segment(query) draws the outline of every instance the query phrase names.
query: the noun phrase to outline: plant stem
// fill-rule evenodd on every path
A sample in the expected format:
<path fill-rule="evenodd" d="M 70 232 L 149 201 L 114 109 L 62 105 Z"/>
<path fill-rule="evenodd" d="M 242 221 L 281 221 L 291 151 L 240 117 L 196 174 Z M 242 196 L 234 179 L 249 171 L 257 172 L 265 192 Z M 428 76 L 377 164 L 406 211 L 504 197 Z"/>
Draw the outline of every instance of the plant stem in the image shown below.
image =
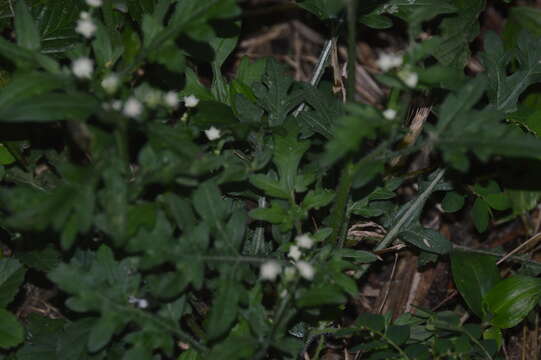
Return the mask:
<path fill-rule="evenodd" d="M 347 87 L 346 85 L 347 93 L 347 100 L 351 102 L 355 101 L 356 85 L 356 61 L 357 57 L 356 30 L 357 26 L 356 25 L 357 0 L 347 0 L 347 15 L 348 37 L 348 70 Z"/>

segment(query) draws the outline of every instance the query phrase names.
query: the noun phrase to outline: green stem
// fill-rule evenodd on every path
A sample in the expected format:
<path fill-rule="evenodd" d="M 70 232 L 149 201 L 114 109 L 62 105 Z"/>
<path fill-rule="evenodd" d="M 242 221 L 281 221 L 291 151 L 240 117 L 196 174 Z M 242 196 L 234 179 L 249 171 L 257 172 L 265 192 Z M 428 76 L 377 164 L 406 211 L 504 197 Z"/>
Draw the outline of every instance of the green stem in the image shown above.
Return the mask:
<path fill-rule="evenodd" d="M 330 215 L 330 225 L 333 230 L 329 240 L 331 244 L 337 244 L 340 248 L 343 244 L 343 240 L 341 238 L 342 228 L 346 226 L 345 222 L 346 214 L 346 208 L 352 183 L 353 176 L 355 167 L 350 159 L 343 169 L 336 192 L 335 202 Z"/>

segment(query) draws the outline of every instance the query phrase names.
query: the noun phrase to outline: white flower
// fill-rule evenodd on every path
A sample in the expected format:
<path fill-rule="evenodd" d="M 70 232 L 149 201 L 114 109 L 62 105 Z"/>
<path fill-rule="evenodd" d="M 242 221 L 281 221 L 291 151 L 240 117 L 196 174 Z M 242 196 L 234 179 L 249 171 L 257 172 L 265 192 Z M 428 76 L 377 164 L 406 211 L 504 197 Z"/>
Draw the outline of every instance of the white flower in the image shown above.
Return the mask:
<path fill-rule="evenodd" d="M 136 304 L 136 306 L 143 309 L 148 307 L 148 305 L 149 305 L 147 300 L 142 298 L 138 298 L 134 296 L 129 296 L 128 299 L 128 303 L 132 304 Z"/>
<path fill-rule="evenodd" d="M 417 85 L 418 81 L 418 74 L 414 72 L 409 71 L 411 70 L 404 69 L 398 73 L 398 76 L 408 87 L 413 88 Z"/>
<path fill-rule="evenodd" d="M 183 100 L 184 100 L 185 106 L 188 108 L 192 108 L 197 106 L 199 102 L 199 99 L 194 95 L 188 95 L 190 96 L 185 96 Z"/>
<path fill-rule="evenodd" d="M 117 75 L 115 74 L 109 74 L 102 80 L 101 85 L 105 90 L 108 94 L 114 94 L 118 88 L 119 83 L 119 79 Z"/>
<path fill-rule="evenodd" d="M 210 128 L 204 131 L 205 133 L 205 134 L 210 141 L 213 141 L 220 138 L 221 137 L 221 133 L 220 130 L 213 126 L 210 127 Z"/>
<path fill-rule="evenodd" d="M 82 57 L 73 61 L 72 66 L 72 71 L 76 77 L 81 78 L 91 78 L 91 76 L 93 72 L 93 61 L 90 59 L 86 57 Z"/>
<path fill-rule="evenodd" d="M 137 304 L 138 307 L 144 309 L 148 307 L 148 301 L 145 299 L 139 299 L 138 303 Z"/>
<path fill-rule="evenodd" d="M 102 0 L 86 0 L 87 5 L 93 7 L 100 7 L 102 4 Z"/>
<path fill-rule="evenodd" d="M 179 103 L 179 99 L 177 93 L 173 91 L 168 91 L 164 96 L 164 101 L 167 106 L 174 109 L 175 108 L 177 108 Z"/>
<path fill-rule="evenodd" d="M 111 106 L 113 110 L 119 111 L 121 110 L 123 105 L 122 101 L 118 100 L 115 100 L 111 102 Z"/>
<path fill-rule="evenodd" d="M 313 241 L 307 234 L 303 234 L 296 237 L 295 240 L 296 243 L 299 247 L 309 249 L 313 246 Z"/>
<path fill-rule="evenodd" d="M 298 261 L 300 258 L 302 254 L 298 246 L 294 245 L 292 246 L 291 246 L 288 253 L 288 257 L 292 258 L 294 261 Z"/>
<path fill-rule="evenodd" d="M 89 20 L 90 18 L 90 14 L 86 11 L 81 11 L 79 15 L 80 19 L 85 20 Z"/>
<path fill-rule="evenodd" d="M 393 54 L 389 53 L 381 53 L 376 62 L 376 64 L 381 70 L 385 72 L 390 70 L 390 69 L 398 67 L 402 65 L 403 61 L 403 57 L 400 55 Z"/>
<path fill-rule="evenodd" d="M 89 18 L 85 17 L 84 19 L 81 15 L 81 19 L 77 20 L 77 25 L 75 31 L 80 34 L 84 36 L 86 38 L 91 38 L 94 34 L 96 32 L 97 28 L 93 21 Z"/>
<path fill-rule="evenodd" d="M 315 274 L 315 270 L 311 264 L 305 261 L 300 260 L 296 264 L 297 268 L 299 272 L 302 277 L 308 280 L 312 280 Z"/>
<path fill-rule="evenodd" d="M 394 120 L 396 116 L 397 112 L 393 109 L 386 109 L 383 113 L 384 118 L 388 120 Z"/>
<path fill-rule="evenodd" d="M 281 267 L 279 263 L 276 261 L 272 260 L 266 262 L 261 265 L 260 270 L 260 275 L 261 279 L 266 280 L 274 281 L 281 271 Z"/>
<path fill-rule="evenodd" d="M 162 95 L 160 91 L 155 89 L 149 88 L 144 92 L 143 99 L 146 105 L 147 104 L 149 107 L 153 108 L 158 105 L 161 101 Z"/>
<path fill-rule="evenodd" d="M 125 103 L 123 109 L 123 114 L 128 117 L 133 117 L 131 118 L 137 117 L 142 113 L 143 109 L 143 107 L 141 103 L 136 98 L 132 97 L 130 97 Z"/>

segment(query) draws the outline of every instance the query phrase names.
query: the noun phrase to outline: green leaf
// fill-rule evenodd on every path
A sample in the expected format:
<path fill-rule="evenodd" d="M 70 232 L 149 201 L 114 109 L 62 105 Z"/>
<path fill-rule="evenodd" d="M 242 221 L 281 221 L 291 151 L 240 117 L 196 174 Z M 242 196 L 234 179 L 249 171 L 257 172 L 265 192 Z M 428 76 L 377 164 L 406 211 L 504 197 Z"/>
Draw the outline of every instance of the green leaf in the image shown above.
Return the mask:
<path fill-rule="evenodd" d="M 443 208 L 445 212 L 455 212 L 459 210 L 464 206 L 465 198 L 463 195 L 457 193 L 457 192 L 452 191 L 446 193 L 442 201 L 442 208 Z"/>
<path fill-rule="evenodd" d="M 20 287 L 24 280 L 26 269 L 17 260 L 9 258 L 0 259 L 0 307 L 5 307 L 12 302 Z"/>
<path fill-rule="evenodd" d="M 355 326 L 360 328 L 365 329 L 371 330 L 379 332 L 383 332 L 385 328 L 385 320 L 383 316 L 378 314 L 367 313 L 363 313 L 355 320 Z"/>
<path fill-rule="evenodd" d="M 442 255 L 450 252 L 452 248 L 451 242 L 441 234 L 435 230 L 418 226 L 412 226 L 400 232 L 399 237 L 405 241 L 414 245 L 422 250 Z"/>
<path fill-rule="evenodd" d="M 488 340 L 492 340 L 496 341 L 499 350 L 501 348 L 504 343 L 504 340 L 502 332 L 500 328 L 496 327 L 490 327 L 483 332 L 483 339 Z"/>
<path fill-rule="evenodd" d="M 275 135 L 274 140 L 275 146 L 274 150 L 273 161 L 277 168 L 281 186 L 289 195 L 289 197 L 293 196 L 296 186 L 297 175 L 300 162 L 305 152 L 310 148 L 310 141 L 297 140 L 297 129 L 290 127 L 288 131 L 287 135 Z"/>
<path fill-rule="evenodd" d="M 219 222 L 224 219 L 227 209 L 225 204 L 221 196 L 218 186 L 213 181 L 207 181 L 207 182 L 200 184 L 193 195 L 193 205 L 198 214 L 210 225 L 215 225 Z"/>
<path fill-rule="evenodd" d="M 13 314 L 4 309 L 0 309 L 0 348 L 5 349 L 13 347 L 21 343 L 24 339 L 24 329 Z"/>
<path fill-rule="evenodd" d="M 256 82 L 260 81 L 264 74 L 266 69 L 267 63 L 267 58 L 261 58 L 253 61 L 247 56 L 243 56 L 238 66 L 237 71 L 236 77 L 235 79 L 246 85 L 250 87 Z"/>
<path fill-rule="evenodd" d="M 302 102 L 302 90 L 289 91 L 294 81 L 291 77 L 287 75 L 285 67 L 272 58 L 267 61 L 266 70 L 262 83 L 254 83 L 253 88 L 254 92 L 258 100 L 258 104 L 268 112 L 268 124 L 272 127 L 278 126 L 283 124 L 287 116 L 294 108 Z"/>
<path fill-rule="evenodd" d="M 0 110 L 0 122 L 48 122 L 69 119 L 82 121 L 89 117 L 92 113 L 98 109 L 98 103 L 95 98 L 89 95 L 82 93 L 73 92 L 69 94 L 50 93 L 36 96 L 28 100 L 24 99 L 10 106 Z"/>
<path fill-rule="evenodd" d="M 500 279 L 499 271 L 496 265 L 496 258 L 493 256 L 484 255 L 459 251 L 453 251 L 451 254 L 451 264 L 454 283 L 470 309 L 481 319 L 486 320 L 482 305 L 483 299 L 486 295 Z"/>
<path fill-rule="evenodd" d="M 365 15 L 361 15 L 358 20 L 361 23 L 371 28 L 378 29 L 385 29 L 389 28 L 393 26 L 393 22 L 392 21 L 389 17 L 381 15 L 374 13 L 373 13 Z"/>
<path fill-rule="evenodd" d="M 52 270 L 60 263 L 61 259 L 61 253 L 52 246 L 48 246 L 41 250 L 36 250 L 25 252 L 17 252 L 17 258 L 23 263 L 27 266 L 38 270 L 43 272 L 47 272 Z"/>
<path fill-rule="evenodd" d="M 221 27 L 226 29 L 225 34 L 218 34 L 210 40 L 209 44 L 214 51 L 214 58 L 211 64 L 213 72 L 213 80 L 211 88 L 212 92 L 219 101 L 227 103 L 228 99 L 227 83 L 223 77 L 221 68 L 225 61 L 233 51 L 237 44 L 240 32 L 240 22 L 229 22 L 231 21 L 221 23 Z"/>
<path fill-rule="evenodd" d="M 14 18 L 15 22 L 15 29 L 17 41 L 17 44 L 22 47 L 31 50 L 40 50 L 40 35 L 37 27 L 32 18 L 24 0 L 20 0 L 15 3 L 15 14 Z"/>
<path fill-rule="evenodd" d="M 501 328 L 510 328 L 515 326 L 521 322 L 536 305 L 541 298 L 541 279 L 537 278 L 516 275 L 498 282 L 487 294 L 484 299 L 485 309 L 491 317 L 489 320 L 492 325 Z"/>
<path fill-rule="evenodd" d="M 21 100 L 28 99 L 32 100 L 37 96 L 48 92 L 52 90 L 68 87 L 70 84 L 69 78 L 61 75 L 54 75 L 42 72 L 31 72 L 15 76 L 2 90 L 0 97 L 0 109 L 11 106 L 15 104 L 20 104 Z"/>
<path fill-rule="evenodd" d="M 302 207 L 307 210 L 314 208 L 317 209 L 324 207 L 331 203 L 334 197 L 334 191 L 323 189 L 318 189 L 316 190 L 310 190 L 304 198 L 302 203 Z"/>
<path fill-rule="evenodd" d="M 225 334 L 231 327 L 236 320 L 238 308 L 238 303 L 241 291 L 236 281 L 227 276 L 221 279 L 220 278 L 219 287 L 216 295 L 216 299 L 214 302 L 209 315 L 208 321 L 206 325 L 207 331 L 207 335 L 210 340 L 215 339 Z"/>
<path fill-rule="evenodd" d="M 387 328 L 386 332 L 386 336 L 397 345 L 401 345 L 405 343 L 410 337 L 410 326 L 406 325 L 392 325 Z"/>
<path fill-rule="evenodd" d="M 472 210 L 472 215 L 473 221 L 477 231 L 481 233 L 485 231 L 488 226 L 490 210 L 489 211 L 489 206 L 485 201 L 480 198 L 477 198 L 474 203 Z"/>
<path fill-rule="evenodd" d="M 324 305 L 336 305 L 345 303 L 347 301 L 347 297 L 341 289 L 336 286 L 329 285 L 325 286 L 321 286 L 313 287 L 308 290 L 301 295 L 297 300 L 297 305 L 300 307 L 314 307 Z"/>
<path fill-rule="evenodd" d="M 90 332 L 88 340 L 88 350 L 93 353 L 99 350 L 105 346 L 111 339 L 114 333 L 116 325 L 113 319 L 103 316 L 95 323 L 95 324 Z"/>
<path fill-rule="evenodd" d="M 485 7 L 485 0 L 471 0 L 467 1 L 459 0 L 455 0 L 454 5 L 458 8 L 458 13 L 452 17 L 445 18 L 440 26 L 442 34 L 442 41 L 434 54 L 436 58 L 442 65 L 463 68 L 470 55 L 469 43 L 475 39 L 479 32 L 479 27 L 478 16 Z"/>
<path fill-rule="evenodd" d="M 8 149 L 4 146 L 5 145 L 0 143 L 0 165 L 8 165 L 14 163 L 16 160 Z"/>
<path fill-rule="evenodd" d="M 343 2 L 338 0 L 304 0 L 297 5 L 319 17 L 321 20 L 336 19 L 339 13 L 344 6 Z"/>
<path fill-rule="evenodd" d="M 328 139 L 332 138 L 334 131 L 334 125 L 337 119 L 345 113 L 341 102 L 329 92 L 324 92 L 312 86 L 306 88 L 303 92 L 304 99 L 314 110 L 303 111 L 298 117 L 304 127 L 325 137 Z"/>
<path fill-rule="evenodd" d="M 359 262 L 364 263 L 370 263 L 379 260 L 378 256 L 370 252 L 360 250 L 343 248 L 335 250 L 335 255 L 343 258 L 352 259 Z"/>

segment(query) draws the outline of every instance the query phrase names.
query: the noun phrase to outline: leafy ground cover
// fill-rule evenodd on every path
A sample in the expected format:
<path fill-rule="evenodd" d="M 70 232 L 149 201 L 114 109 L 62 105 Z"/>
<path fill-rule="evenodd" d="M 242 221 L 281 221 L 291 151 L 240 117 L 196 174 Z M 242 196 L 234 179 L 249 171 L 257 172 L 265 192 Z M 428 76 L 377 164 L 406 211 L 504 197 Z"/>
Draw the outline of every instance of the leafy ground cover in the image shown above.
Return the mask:
<path fill-rule="evenodd" d="M 536 359 L 540 353 L 538 304 L 541 298 L 540 222 L 541 98 L 541 6 L 540 1 L 458 0 L 306 0 L 302 1 L 168 0 L 73 0 L 60 2 L 40 0 L 1 0 L 0 9 L 0 237 L 0 359 Z"/>

